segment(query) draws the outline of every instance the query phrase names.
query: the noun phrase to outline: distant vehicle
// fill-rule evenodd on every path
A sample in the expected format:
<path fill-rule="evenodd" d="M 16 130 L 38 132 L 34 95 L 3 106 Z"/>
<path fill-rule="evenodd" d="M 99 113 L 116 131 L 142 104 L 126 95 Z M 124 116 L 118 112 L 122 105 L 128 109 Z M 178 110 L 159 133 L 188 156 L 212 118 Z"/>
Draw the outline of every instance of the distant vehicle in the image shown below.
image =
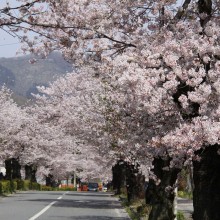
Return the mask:
<path fill-rule="evenodd" d="M 88 191 L 94 191 L 98 192 L 99 191 L 99 187 L 98 183 L 88 183 Z"/>
<path fill-rule="evenodd" d="M 107 192 L 107 186 L 103 185 L 102 190 L 103 192 Z"/>
<path fill-rule="evenodd" d="M 88 191 L 88 183 L 84 182 L 81 182 L 81 188 L 80 186 L 81 190 L 82 191 Z"/>

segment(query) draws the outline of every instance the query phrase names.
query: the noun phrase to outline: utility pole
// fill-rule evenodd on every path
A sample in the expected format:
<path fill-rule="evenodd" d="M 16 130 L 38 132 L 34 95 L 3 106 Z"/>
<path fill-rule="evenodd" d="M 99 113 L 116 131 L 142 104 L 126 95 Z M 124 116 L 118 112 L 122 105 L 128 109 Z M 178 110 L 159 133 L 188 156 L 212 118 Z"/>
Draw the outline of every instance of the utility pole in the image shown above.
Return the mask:
<path fill-rule="evenodd" d="M 76 172 L 74 170 L 74 179 L 73 184 L 75 188 L 76 186 Z"/>

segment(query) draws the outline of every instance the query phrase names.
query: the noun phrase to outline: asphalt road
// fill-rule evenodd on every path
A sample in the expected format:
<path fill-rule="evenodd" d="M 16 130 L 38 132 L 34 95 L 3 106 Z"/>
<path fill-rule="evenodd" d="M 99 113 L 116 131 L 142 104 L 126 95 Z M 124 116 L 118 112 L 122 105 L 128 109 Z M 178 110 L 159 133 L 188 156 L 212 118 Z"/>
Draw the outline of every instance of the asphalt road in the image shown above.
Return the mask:
<path fill-rule="evenodd" d="M 124 209 L 121 207 L 120 203 L 117 198 L 112 197 L 111 194 L 102 192 L 51 192 L 47 191 L 43 192 L 31 191 L 26 192 L 17 193 L 10 196 L 6 197 L 0 199 L 0 220 L 36 220 L 34 219 L 43 220 L 129 220 L 128 216 Z"/>
<path fill-rule="evenodd" d="M 177 206 L 177 210 L 178 210 L 184 213 L 185 216 L 187 220 L 189 219 L 189 220 L 193 218 L 191 218 L 193 211 L 193 201 L 188 199 L 178 198 L 178 202 L 177 200 L 178 205 Z"/>

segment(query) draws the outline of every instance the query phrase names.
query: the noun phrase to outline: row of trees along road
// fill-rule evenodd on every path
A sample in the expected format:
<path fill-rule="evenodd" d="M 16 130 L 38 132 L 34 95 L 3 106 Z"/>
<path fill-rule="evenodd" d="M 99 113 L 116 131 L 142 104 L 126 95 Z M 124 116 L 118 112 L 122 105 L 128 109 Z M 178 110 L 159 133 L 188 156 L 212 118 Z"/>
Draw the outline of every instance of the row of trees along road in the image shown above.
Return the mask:
<path fill-rule="evenodd" d="M 186 0 L 182 3 L 172 0 L 128 0 L 118 1 L 106 0 L 82 1 L 68 0 L 20 0 L 16 6 L 8 5 L 0 10 L 0 28 L 20 38 L 23 51 L 45 56 L 54 50 L 59 50 L 75 67 L 75 72 L 59 79 L 48 87 L 39 89 L 44 95 L 38 95 L 36 105 L 21 110 L 24 123 L 19 120 L 16 133 L 9 131 L 1 140 L 4 155 L 19 155 L 20 160 L 26 164 L 38 161 L 56 170 L 62 169 L 56 161 L 64 161 L 70 150 L 74 167 L 81 165 L 88 175 L 92 175 L 95 167 L 102 174 L 103 164 L 109 168 L 120 158 L 133 165 L 138 164 L 144 174 L 150 169 L 151 184 L 156 198 L 151 200 L 152 209 L 150 219 L 174 219 L 173 208 L 174 188 L 178 174 L 182 168 L 188 164 L 193 163 L 194 183 L 194 219 L 218 219 L 220 215 L 219 205 L 220 191 L 219 161 L 220 111 L 219 105 L 220 83 L 219 10 L 220 4 L 219 0 Z M 25 130 L 32 122 L 35 129 Z M 35 37 L 28 37 L 27 32 L 34 32 Z M 20 140 L 15 139 L 22 133 Z M 12 139 L 6 136 L 14 134 Z M 26 117 L 34 119 L 26 121 Z M 11 120 L 11 124 L 18 119 Z M 65 156 L 61 157 L 61 150 Z"/>

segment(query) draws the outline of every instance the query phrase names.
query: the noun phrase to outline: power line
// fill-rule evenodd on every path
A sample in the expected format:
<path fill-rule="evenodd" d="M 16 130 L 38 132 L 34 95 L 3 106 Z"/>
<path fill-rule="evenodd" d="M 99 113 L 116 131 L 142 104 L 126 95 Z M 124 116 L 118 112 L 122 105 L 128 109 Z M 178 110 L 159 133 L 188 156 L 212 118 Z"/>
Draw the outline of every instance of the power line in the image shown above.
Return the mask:
<path fill-rule="evenodd" d="M 7 46 L 19 44 L 21 43 L 9 43 L 7 44 L 0 44 L 0 47 L 5 46 Z"/>

